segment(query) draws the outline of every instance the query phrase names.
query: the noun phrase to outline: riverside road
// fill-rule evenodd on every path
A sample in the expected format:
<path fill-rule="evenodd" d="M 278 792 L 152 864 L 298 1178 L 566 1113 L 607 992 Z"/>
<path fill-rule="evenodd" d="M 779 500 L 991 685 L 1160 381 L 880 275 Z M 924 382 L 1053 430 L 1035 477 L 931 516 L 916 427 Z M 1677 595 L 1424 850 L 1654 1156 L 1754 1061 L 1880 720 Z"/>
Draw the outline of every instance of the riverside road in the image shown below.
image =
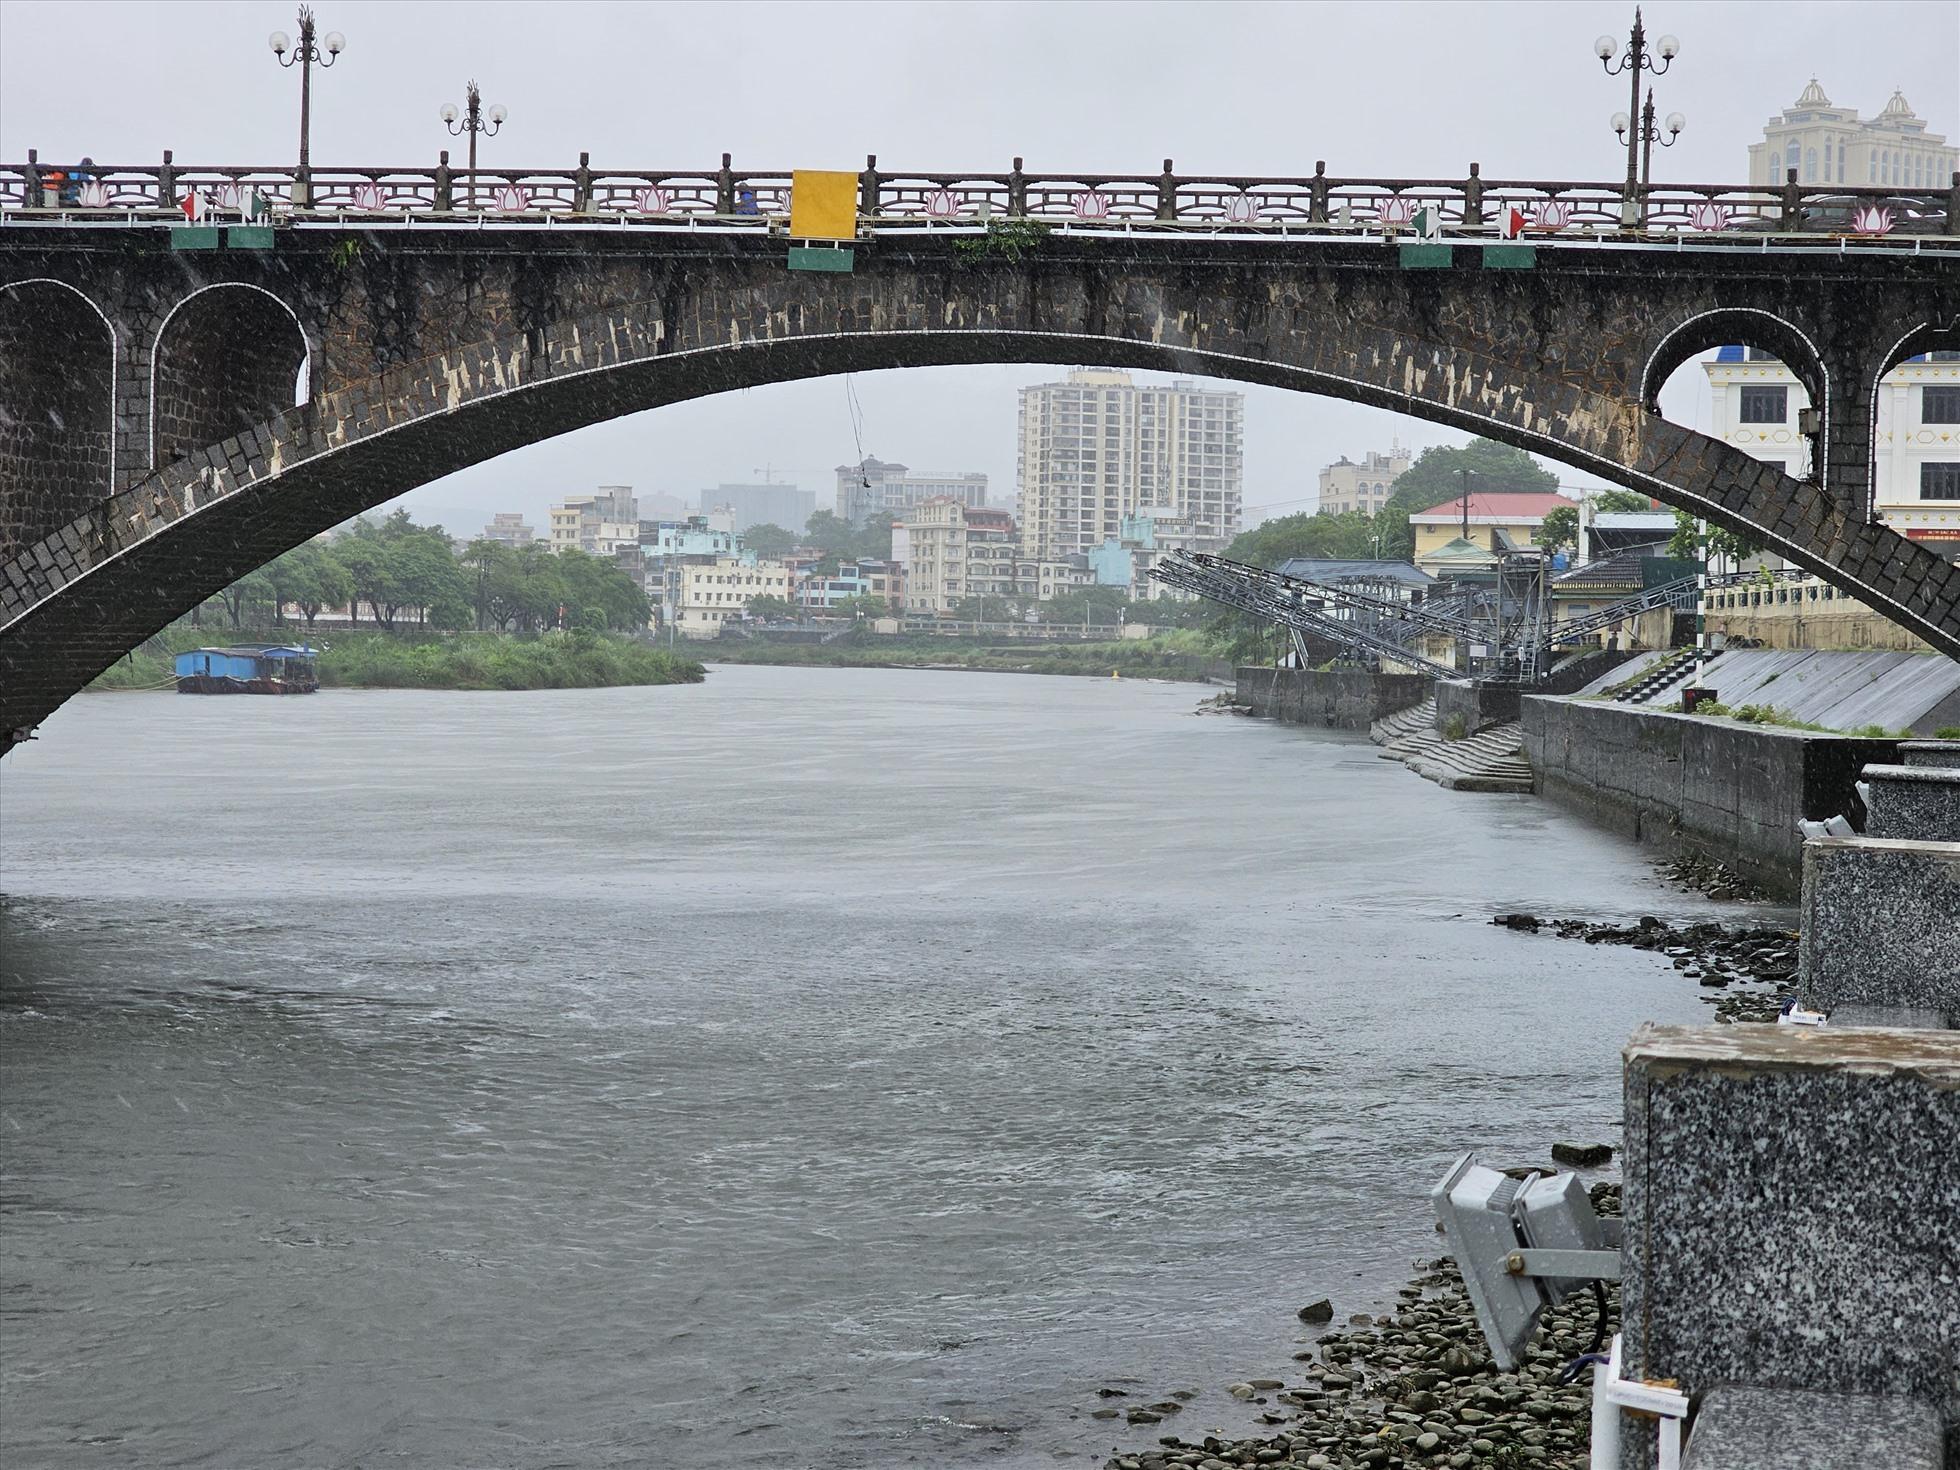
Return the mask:
<path fill-rule="evenodd" d="M 0 1355 L 0 1447 L 11 1464 L 1087 1465 L 1155 1434 L 1092 1418 L 1101 1387 L 1197 1392 L 1177 1431 L 1245 1428 L 1225 1384 L 1287 1367 L 1308 1300 L 1379 1312 L 1437 1242 L 1424 1193 L 1458 1149 L 1539 1161 L 1556 1139 L 1618 1138 L 1620 1045 L 1639 1021 L 1705 1019 L 1697 988 L 1647 952 L 1543 943 L 1487 924 L 1492 913 L 1750 917 L 1662 887 L 1639 852 L 1529 798 L 1444 793 L 1353 738 L 1194 712 L 1200 686 L 958 673 L 728 668 L 702 686 L 517 694 L 329 692 L 305 701 L 85 695 L 58 712 L 0 779 L 0 1139 L 7 1287 Z"/>

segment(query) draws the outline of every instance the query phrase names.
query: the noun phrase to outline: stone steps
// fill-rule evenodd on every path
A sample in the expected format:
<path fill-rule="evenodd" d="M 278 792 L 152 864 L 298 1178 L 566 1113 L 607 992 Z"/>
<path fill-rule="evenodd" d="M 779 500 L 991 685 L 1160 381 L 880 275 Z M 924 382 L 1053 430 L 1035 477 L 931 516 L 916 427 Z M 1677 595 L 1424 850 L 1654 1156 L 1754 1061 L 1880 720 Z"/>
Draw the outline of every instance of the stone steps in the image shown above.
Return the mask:
<path fill-rule="evenodd" d="M 1510 722 L 1489 728 L 1462 740 L 1450 741 L 1432 727 L 1412 730 L 1384 742 L 1383 758 L 1400 760 L 1412 770 L 1450 790 L 1531 794 L 1534 788 L 1532 771 L 1521 752 L 1521 724 Z"/>
<path fill-rule="evenodd" d="M 1431 697 L 1420 704 L 1384 717 L 1374 722 L 1370 729 L 1370 739 L 1379 746 L 1421 730 L 1433 729 L 1436 706 L 1435 698 Z"/>

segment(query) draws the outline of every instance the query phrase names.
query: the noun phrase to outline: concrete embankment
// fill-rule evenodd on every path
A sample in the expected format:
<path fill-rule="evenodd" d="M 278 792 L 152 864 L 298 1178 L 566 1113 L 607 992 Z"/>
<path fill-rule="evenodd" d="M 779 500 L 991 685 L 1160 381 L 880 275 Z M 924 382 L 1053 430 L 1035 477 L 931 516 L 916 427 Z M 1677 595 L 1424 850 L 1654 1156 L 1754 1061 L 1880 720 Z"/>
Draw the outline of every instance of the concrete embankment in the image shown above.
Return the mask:
<path fill-rule="evenodd" d="M 1523 749 L 1536 777 L 1538 793 L 1639 841 L 1704 851 L 1772 893 L 1793 897 L 1801 886 L 1803 843 L 1796 824 L 1800 818 L 1818 820 L 1860 809 L 1854 783 L 1865 764 L 1896 761 L 1900 741 L 1831 736 L 1575 698 L 1528 696 L 1522 700 Z"/>
<path fill-rule="evenodd" d="M 1431 680 L 1425 675 L 1373 674 L 1356 670 L 1296 670 L 1241 666 L 1237 671 L 1235 702 L 1256 715 L 1304 725 L 1366 732 L 1375 721 L 1418 704 L 1428 697 Z"/>

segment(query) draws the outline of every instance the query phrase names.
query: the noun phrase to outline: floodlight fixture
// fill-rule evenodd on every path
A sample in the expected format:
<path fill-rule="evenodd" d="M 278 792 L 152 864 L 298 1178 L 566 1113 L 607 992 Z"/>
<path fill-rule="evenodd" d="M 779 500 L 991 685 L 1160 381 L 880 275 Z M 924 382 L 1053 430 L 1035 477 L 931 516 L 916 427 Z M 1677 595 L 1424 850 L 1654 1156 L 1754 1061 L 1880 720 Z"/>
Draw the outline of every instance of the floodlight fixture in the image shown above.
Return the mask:
<path fill-rule="evenodd" d="M 1576 1174 L 1526 1172 L 1522 1180 L 1478 1163 L 1475 1153 L 1464 1153 L 1430 1195 L 1493 1358 L 1501 1370 L 1515 1369 L 1543 1311 L 1593 1282 L 1620 1279 L 1621 1221 L 1599 1217 Z"/>

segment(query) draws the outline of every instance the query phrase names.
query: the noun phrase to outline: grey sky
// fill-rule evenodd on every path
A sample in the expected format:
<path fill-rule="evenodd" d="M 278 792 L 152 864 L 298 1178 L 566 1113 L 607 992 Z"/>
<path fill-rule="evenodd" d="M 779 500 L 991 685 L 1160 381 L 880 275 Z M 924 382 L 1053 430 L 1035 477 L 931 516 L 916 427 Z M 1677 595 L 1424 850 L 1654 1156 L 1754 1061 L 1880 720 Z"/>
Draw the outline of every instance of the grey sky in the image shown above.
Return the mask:
<path fill-rule="evenodd" d="M 505 132 L 483 144 L 483 162 L 567 167 L 586 148 L 600 167 L 701 168 L 728 151 L 744 166 L 858 168 L 872 151 L 886 168 L 1004 170 L 1018 153 L 1033 167 L 1153 172 L 1168 155 L 1182 172 L 1308 173 L 1321 157 L 1336 174 L 1460 178 L 1474 158 L 1488 177 L 1614 179 L 1624 162 L 1606 119 L 1627 104 L 1624 79 L 1607 79 L 1590 52 L 1596 34 L 1625 35 L 1633 9 L 1622 3 L 973 3 L 636 4 L 318 0 L 319 25 L 346 33 L 348 52 L 314 83 L 314 162 L 428 164 L 450 141 L 436 113 L 472 76 L 511 113 Z M 295 28 L 291 4 L 0 0 L 0 157 L 152 162 L 166 146 L 191 163 L 283 163 L 296 153 L 297 77 L 275 65 L 265 35 Z M 1746 147 L 1815 73 L 1834 101 L 1873 115 L 1897 86 L 1936 133 L 1960 133 L 1960 4 L 1931 0 L 1761 4 L 1658 0 L 1645 6 L 1650 35 L 1678 34 L 1683 54 L 1657 85 L 1660 108 L 1689 118 L 1680 146 L 1657 154 L 1657 177 L 1712 182 L 1746 178 Z M 529 448 L 420 490 L 409 501 L 465 530 L 497 507 L 536 511 L 563 493 L 610 482 L 681 494 L 763 469 L 828 496 L 834 466 L 857 455 L 841 380 L 775 386 L 658 410 Z M 867 452 L 919 466 L 986 470 L 1003 498 L 1013 491 L 1015 388 L 1053 375 L 1021 366 L 901 371 L 857 376 Z M 1322 463 L 1400 438 L 1418 445 L 1463 437 L 1412 419 L 1278 390 L 1247 388 L 1247 506 L 1300 508 Z M 1669 411 L 1691 417 L 1694 395 L 1675 392 Z"/>

